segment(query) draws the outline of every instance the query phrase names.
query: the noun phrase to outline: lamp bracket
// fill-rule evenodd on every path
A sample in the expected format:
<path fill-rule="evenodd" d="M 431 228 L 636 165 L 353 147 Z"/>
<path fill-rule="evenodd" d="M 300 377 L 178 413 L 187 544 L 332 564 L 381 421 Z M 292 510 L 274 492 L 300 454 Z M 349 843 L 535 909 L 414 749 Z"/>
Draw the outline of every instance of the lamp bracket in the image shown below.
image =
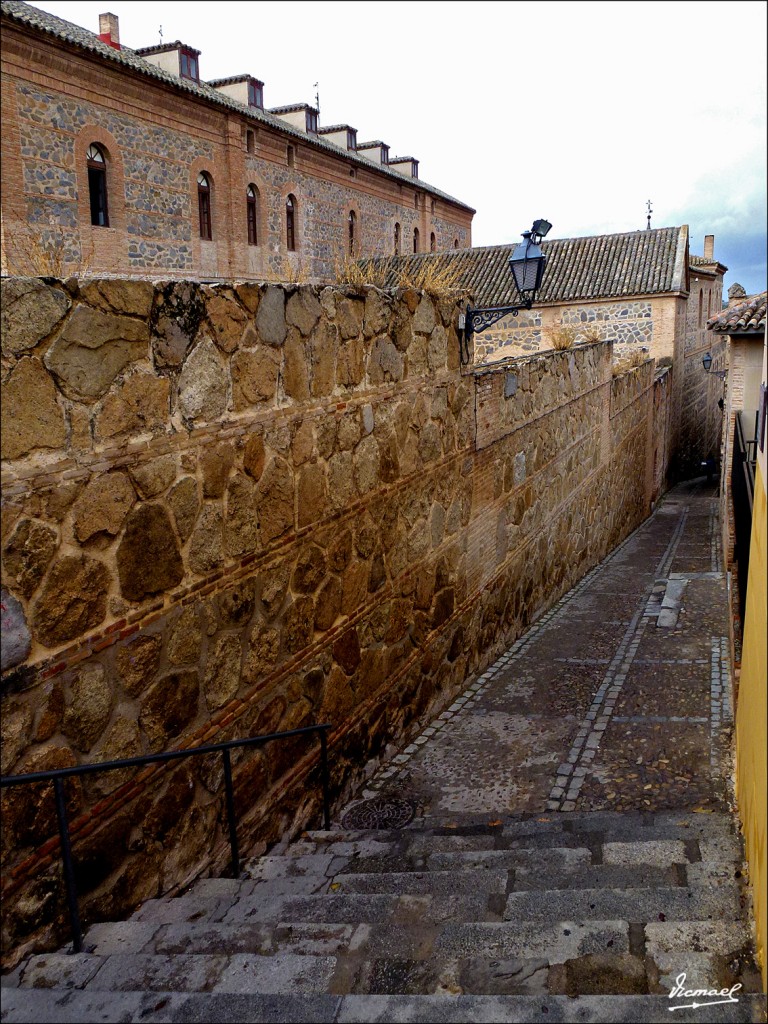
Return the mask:
<path fill-rule="evenodd" d="M 462 332 L 461 347 L 462 362 L 465 366 L 469 359 L 469 344 L 473 333 L 481 333 L 504 317 L 510 315 L 516 318 L 520 310 L 528 310 L 532 308 L 533 299 L 529 296 L 521 303 L 507 306 L 480 308 L 473 309 L 467 306 L 465 315 L 460 318 L 459 328 Z"/>

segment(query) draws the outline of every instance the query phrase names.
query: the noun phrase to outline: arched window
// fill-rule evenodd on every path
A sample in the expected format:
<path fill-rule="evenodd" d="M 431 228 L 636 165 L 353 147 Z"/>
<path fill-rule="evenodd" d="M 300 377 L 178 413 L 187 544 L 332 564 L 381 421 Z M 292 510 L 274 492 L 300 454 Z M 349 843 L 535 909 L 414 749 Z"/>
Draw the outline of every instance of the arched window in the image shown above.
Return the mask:
<path fill-rule="evenodd" d="M 413 236 L 413 253 L 419 253 L 420 236 L 419 229 L 414 227 Z"/>
<path fill-rule="evenodd" d="M 419 196 L 417 192 L 414 196 L 414 207 L 417 211 L 419 208 Z"/>
<path fill-rule="evenodd" d="M 349 213 L 348 222 L 348 230 L 349 252 L 350 254 L 354 255 L 356 248 L 356 214 L 352 209 Z"/>
<path fill-rule="evenodd" d="M 109 222 L 108 218 L 106 160 L 104 152 L 100 146 L 94 143 L 89 146 L 87 153 L 87 162 L 91 223 L 95 226 L 108 226 Z"/>
<path fill-rule="evenodd" d="M 395 223 L 394 232 L 394 255 L 400 255 L 401 235 L 401 229 L 399 223 Z"/>
<path fill-rule="evenodd" d="M 296 251 L 296 234 L 295 230 L 296 222 L 296 201 L 294 195 L 288 195 L 286 202 L 286 237 L 287 249 L 290 251 Z"/>
<path fill-rule="evenodd" d="M 246 149 L 249 154 L 253 154 L 255 151 L 255 132 L 252 130 L 246 130 Z"/>
<path fill-rule="evenodd" d="M 248 245 L 258 245 L 258 233 L 257 229 L 258 219 L 258 191 L 253 184 L 249 184 L 246 192 Z"/>
<path fill-rule="evenodd" d="M 459 242 L 458 238 L 455 238 L 453 244 L 453 248 L 458 250 L 459 246 Z"/>
<path fill-rule="evenodd" d="M 199 225 L 200 238 L 204 240 L 212 240 L 211 198 L 211 188 L 209 176 L 204 172 L 200 172 L 197 179 L 198 193 Z"/>
<path fill-rule="evenodd" d="M 293 168 L 295 165 L 295 149 L 293 145 L 288 145 L 286 153 L 287 157 L 287 166 Z"/>
<path fill-rule="evenodd" d="M 436 236 L 433 231 L 430 235 L 430 252 L 436 252 Z"/>

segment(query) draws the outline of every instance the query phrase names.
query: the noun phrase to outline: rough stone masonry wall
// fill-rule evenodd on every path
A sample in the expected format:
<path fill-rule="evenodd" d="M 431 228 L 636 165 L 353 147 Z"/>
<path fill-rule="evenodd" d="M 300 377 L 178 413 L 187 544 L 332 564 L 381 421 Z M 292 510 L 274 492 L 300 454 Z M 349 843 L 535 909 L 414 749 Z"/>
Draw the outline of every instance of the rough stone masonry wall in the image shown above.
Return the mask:
<path fill-rule="evenodd" d="M 509 316 L 475 337 L 475 357 L 477 363 L 490 363 L 506 357 L 516 357 L 554 348 L 551 332 L 553 328 L 564 327 L 573 331 L 573 342 L 579 343 L 609 340 L 613 343 L 615 356 L 619 357 L 642 348 L 651 353 L 654 339 L 654 325 L 652 303 L 647 300 L 621 300 L 610 302 L 538 307 L 529 311 L 522 311 L 515 317 Z"/>
<path fill-rule="evenodd" d="M 331 765 L 337 794 L 390 742 L 402 740 L 642 520 L 650 508 L 654 389 L 652 362 L 613 379 L 610 344 L 600 343 L 461 373 L 455 329 L 460 306 L 418 293 L 246 284 L 226 286 L 106 280 L 10 280 L 3 281 L 3 609 L 2 772 L 17 774 L 224 740 L 323 721 L 331 723 Z M 121 914 L 142 900 L 224 866 L 221 765 L 205 759 L 72 781 L 68 789 L 83 916 L 88 921 Z M 50 793 L 3 790 L 4 954 L 9 962 L 31 945 L 62 942 L 65 914 Z M 316 746 L 300 742 L 232 760 L 242 847 L 302 827 L 317 810 Z"/>

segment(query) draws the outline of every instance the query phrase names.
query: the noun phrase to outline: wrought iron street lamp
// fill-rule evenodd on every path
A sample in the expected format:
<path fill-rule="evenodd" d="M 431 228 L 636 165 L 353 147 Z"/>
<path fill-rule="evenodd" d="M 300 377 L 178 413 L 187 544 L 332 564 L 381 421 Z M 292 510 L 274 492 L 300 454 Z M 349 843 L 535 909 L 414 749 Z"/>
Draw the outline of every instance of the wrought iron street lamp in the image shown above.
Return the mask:
<path fill-rule="evenodd" d="M 465 314 L 460 315 L 459 324 L 462 363 L 466 364 L 469 359 L 469 344 L 473 333 L 480 333 L 507 315 L 517 316 L 520 309 L 531 309 L 537 293 L 540 288 L 546 264 L 546 255 L 541 251 L 540 243 L 552 227 L 551 223 L 544 219 L 539 219 L 534 222 L 530 231 L 523 232 L 523 241 L 517 245 L 509 260 L 509 264 L 517 290 L 521 297 L 521 302 L 511 305 L 481 308 L 472 308 L 468 305 Z"/>
<path fill-rule="evenodd" d="M 702 357 L 702 364 L 706 373 L 711 373 L 723 379 L 727 376 L 728 371 L 712 370 L 713 357 L 709 351 Z"/>

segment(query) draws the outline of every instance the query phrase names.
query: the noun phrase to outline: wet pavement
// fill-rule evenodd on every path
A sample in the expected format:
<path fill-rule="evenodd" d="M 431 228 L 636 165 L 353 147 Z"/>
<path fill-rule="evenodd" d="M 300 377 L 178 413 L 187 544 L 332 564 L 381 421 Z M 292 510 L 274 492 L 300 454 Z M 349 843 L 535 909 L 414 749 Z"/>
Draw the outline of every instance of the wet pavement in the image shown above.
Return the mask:
<path fill-rule="evenodd" d="M 370 780 L 354 802 L 379 795 L 413 801 L 417 816 L 439 817 L 569 811 L 726 811 L 730 806 L 732 713 L 728 629 L 728 600 L 720 553 L 717 486 L 703 478 L 680 485 L 668 493 L 645 523 L 546 614 L 429 727 Z"/>

